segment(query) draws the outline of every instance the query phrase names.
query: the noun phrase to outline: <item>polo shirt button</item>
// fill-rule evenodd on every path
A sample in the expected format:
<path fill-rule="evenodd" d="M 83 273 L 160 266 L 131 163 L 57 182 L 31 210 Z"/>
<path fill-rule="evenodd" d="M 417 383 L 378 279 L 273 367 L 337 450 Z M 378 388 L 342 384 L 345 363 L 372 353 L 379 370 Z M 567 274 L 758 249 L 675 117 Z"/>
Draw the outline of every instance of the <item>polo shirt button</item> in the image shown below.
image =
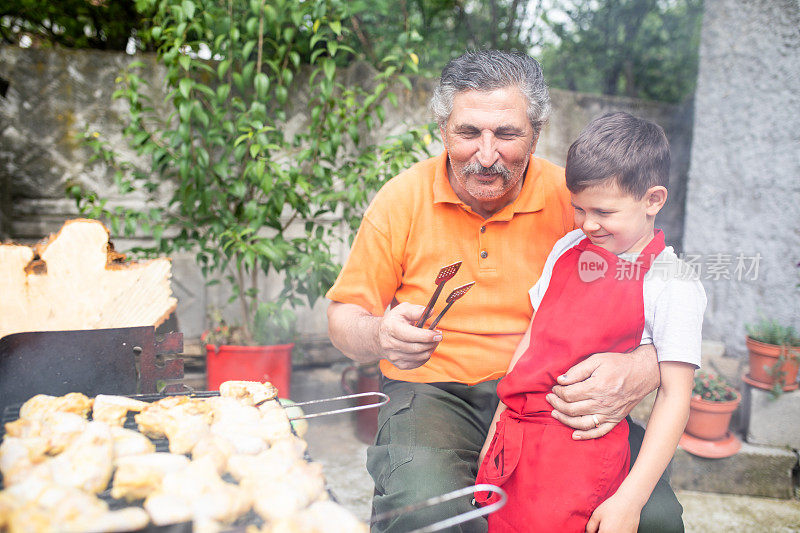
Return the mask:
<path fill-rule="evenodd" d="M 485 258 L 484 259 L 488 257 L 488 252 L 484 250 L 480 252 L 480 254 L 481 258 Z"/>
<path fill-rule="evenodd" d="M 484 233 L 486 230 L 486 226 L 481 226 L 480 231 L 482 233 Z"/>

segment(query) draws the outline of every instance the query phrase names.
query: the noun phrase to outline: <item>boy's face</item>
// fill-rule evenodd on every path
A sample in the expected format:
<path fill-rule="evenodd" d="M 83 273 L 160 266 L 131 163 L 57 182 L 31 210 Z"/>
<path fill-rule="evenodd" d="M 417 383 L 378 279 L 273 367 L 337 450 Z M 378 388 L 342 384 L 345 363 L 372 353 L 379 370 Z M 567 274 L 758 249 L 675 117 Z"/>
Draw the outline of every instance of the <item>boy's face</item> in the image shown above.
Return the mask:
<path fill-rule="evenodd" d="M 578 193 L 571 193 L 572 204 L 575 209 L 575 225 L 580 228 L 593 244 L 616 254 L 641 252 L 653 237 L 655 216 L 666 201 L 667 191 L 663 186 L 651 187 L 641 200 L 621 190 L 614 180 L 606 180 L 598 185 L 585 189 Z"/>

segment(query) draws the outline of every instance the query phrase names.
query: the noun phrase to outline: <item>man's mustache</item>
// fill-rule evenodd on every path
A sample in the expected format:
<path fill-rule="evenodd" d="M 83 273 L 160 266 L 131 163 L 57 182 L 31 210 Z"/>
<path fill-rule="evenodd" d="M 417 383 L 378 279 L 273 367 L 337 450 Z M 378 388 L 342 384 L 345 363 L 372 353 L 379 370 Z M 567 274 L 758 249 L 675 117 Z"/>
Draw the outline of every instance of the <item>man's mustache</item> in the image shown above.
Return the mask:
<path fill-rule="evenodd" d="M 502 163 L 498 162 L 489 167 L 486 167 L 476 162 L 470 162 L 463 169 L 464 174 L 478 174 L 491 175 L 496 174 L 502 176 L 503 179 L 508 179 L 511 173 L 509 169 L 504 165 Z"/>

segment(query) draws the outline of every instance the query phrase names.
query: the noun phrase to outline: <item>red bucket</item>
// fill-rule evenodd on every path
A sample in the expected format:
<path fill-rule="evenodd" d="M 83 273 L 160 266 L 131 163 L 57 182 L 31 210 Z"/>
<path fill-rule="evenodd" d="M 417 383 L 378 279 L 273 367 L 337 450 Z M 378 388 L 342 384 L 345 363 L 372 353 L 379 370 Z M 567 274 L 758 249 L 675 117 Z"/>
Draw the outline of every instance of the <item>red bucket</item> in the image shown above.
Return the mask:
<path fill-rule="evenodd" d="M 277 387 L 281 398 L 290 398 L 291 354 L 294 344 L 264 346 L 206 345 L 207 359 L 207 390 L 218 390 L 221 383 L 229 380 L 268 381 Z"/>

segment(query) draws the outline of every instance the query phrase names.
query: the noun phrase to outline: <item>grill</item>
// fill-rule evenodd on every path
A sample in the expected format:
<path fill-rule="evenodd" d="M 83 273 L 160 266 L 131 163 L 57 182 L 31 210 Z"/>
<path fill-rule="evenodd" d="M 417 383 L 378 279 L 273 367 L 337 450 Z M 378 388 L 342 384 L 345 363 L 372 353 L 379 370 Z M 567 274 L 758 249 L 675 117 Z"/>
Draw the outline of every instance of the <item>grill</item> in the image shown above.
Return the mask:
<path fill-rule="evenodd" d="M 376 407 L 388 402 L 388 397 L 380 393 L 362 393 L 358 394 L 297 403 L 293 404 L 300 406 L 338 401 L 343 401 L 372 395 L 381 398 L 379 402 L 367 405 L 363 405 L 314 413 L 289 419 L 293 420 L 311 418 Z M 147 402 L 154 402 L 170 396 L 185 396 L 193 398 L 208 398 L 220 395 L 218 391 L 191 391 L 193 392 L 139 394 L 126 396 L 134 399 Z M 247 514 L 241 517 L 226 530 L 232 533 L 245 532 L 247 526 L 256 526 L 261 527 L 264 523 L 262 518 L 251 509 Z M 151 524 L 147 527 L 136 531 L 142 533 L 160 532 L 179 533 L 185 532 L 192 533 L 192 522 L 184 522 L 163 526 L 158 526 Z M 96 495 L 108 504 L 110 510 L 116 510 L 128 507 L 137 506 L 141 507 L 141 502 L 129 502 L 111 497 L 110 483 L 108 488 Z M 22 403 L 6 406 L 2 412 L 2 427 L 0 427 L 0 437 L 3 436 L 5 424 L 18 419 Z M 169 452 L 169 443 L 167 438 L 149 439 L 155 446 L 157 452 Z M 128 412 L 124 424 L 125 428 L 138 431 L 138 426 L 134 419 L 135 413 Z M 226 481 L 235 484 L 236 480 L 227 473 L 221 477 Z M 327 487 L 328 496 L 335 502 L 336 498 Z M 311 458 L 306 450 L 305 461 L 310 462 Z M 3 487 L 2 479 L 0 475 L 0 491 Z M 277 399 L 266 400 L 279 404 Z M 292 433 L 297 436 L 293 428 Z"/>

